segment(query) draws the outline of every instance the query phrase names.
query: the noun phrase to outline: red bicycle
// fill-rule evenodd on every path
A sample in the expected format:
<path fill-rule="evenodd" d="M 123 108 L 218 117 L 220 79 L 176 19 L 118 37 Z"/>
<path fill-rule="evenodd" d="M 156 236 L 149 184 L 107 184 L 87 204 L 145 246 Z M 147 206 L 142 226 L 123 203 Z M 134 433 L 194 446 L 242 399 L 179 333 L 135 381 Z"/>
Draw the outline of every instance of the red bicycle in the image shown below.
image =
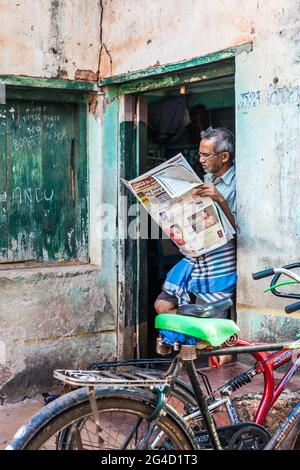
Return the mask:
<path fill-rule="evenodd" d="M 201 357 L 208 357 L 212 367 L 220 368 L 217 356 L 244 353 L 247 347 L 247 353 L 251 354 L 255 362 L 248 370 L 232 378 L 223 384 L 216 390 L 212 390 L 207 376 L 201 369 L 197 369 L 198 376 L 202 381 L 206 391 L 209 408 L 212 412 L 221 406 L 225 405 L 229 419 L 232 424 L 237 424 L 239 420 L 237 411 L 230 398 L 233 392 L 248 385 L 258 375 L 263 375 L 262 396 L 254 417 L 253 422 L 259 425 L 263 425 L 268 413 L 300 366 L 300 349 L 290 350 L 284 350 L 286 342 L 273 344 L 257 342 L 251 342 L 236 336 L 225 343 L 218 351 L 209 349 L 201 350 Z M 299 284 L 300 276 L 291 270 L 300 268 L 300 263 L 293 263 L 274 269 L 269 269 L 252 274 L 254 280 L 258 280 L 266 277 L 273 276 L 269 288 L 264 291 L 269 292 L 277 296 L 295 300 L 300 298 L 299 294 L 277 291 L 281 287 L 291 284 Z M 173 393 L 170 398 L 171 404 L 184 415 L 185 419 L 189 421 L 192 417 L 196 421 L 200 415 L 194 395 L 193 387 L 180 378 L 176 377 Z M 151 375 L 162 375 L 160 371 L 152 368 L 156 366 L 171 363 L 171 359 L 142 359 L 138 360 L 105 362 L 97 362 L 90 365 L 93 370 L 116 370 L 116 375 L 120 376 L 119 367 L 134 367 L 129 373 L 145 374 L 145 369 L 151 371 Z M 205 318 L 209 318 L 231 307 L 233 302 L 229 299 L 202 305 L 185 305 L 178 308 L 177 313 L 183 315 Z M 290 362 L 290 367 L 283 375 L 280 381 L 275 385 L 274 372 Z M 300 301 L 284 308 L 287 314 L 291 313 L 300 309 Z M 281 275 L 288 276 L 288 280 L 279 283 Z M 300 346 L 300 339 L 295 339 L 295 346 Z"/>
<path fill-rule="evenodd" d="M 208 357 L 213 367 L 219 367 L 218 356 L 228 354 L 250 353 L 255 362 L 249 369 L 225 382 L 217 390 L 212 390 L 207 375 L 197 368 L 198 376 L 205 388 L 209 410 L 213 413 L 218 410 L 221 406 L 225 406 L 231 425 L 237 425 L 239 421 L 237 409 L 231 399 L 232 393 L 248 385 L 258 375 L 263 375 L 262 396 L 254 417 L 253 422 L 258 425 L 263 425 L 268 413 L 300 366 L 300 339 L 295 339 L 295 350 L 285 350 L 286 342 L 274 344 L 248 341 L 235 336 L 229 339 L 219 350 L 207 348 L 201 351 L 201 357 Z M 192 420 L 199 423 L 201 416 L 195 397 L 193 387 L 177 376 L 168 402 L 181 413 L 188 422 Z M 253 279 L 257 280 L 269 276 L 273 276 L 270 286 L 265 292 L 271 291 L 273 295 L 293 299 L 300 299 L 300 295 L 296 294 L 277 291 L 281 287 L 290 284 L 296 284 L 300 282 L 300 277 L 291 270 L 295 269 L 300 267 L 300 263 L 294 263 L 275 269 L 269 269 L 253 274 Z M 142 359 L 127 361 L 101 362 L 90 364 L 92 370 L 109 370 L 111 375 L 115 369 L 116 376 L 120 377 L 119 367 L 131 366 L 130 375 L 144 375 L 148 373 L 159 376 L 162 372 L 152 367 L 173 362 L 169 359 Z M 178 307 L 177 314 L 199 317 L 211 317 L 228 308 L 233 304 L 229 299 L 210 304 L 200 305 L 189 305 Z M 280 381 L 275 385 L 274 372 L 290 362 L 290 368 L 284 373 Z M 284 308 L 287 314 L 300 309 L 300 301 Z M 289 280 L 283 282 L 279 282 L 282 275 L 288 276 Z M 128 372 L 123 372 L 124 378 Z M 168 346 L 165 353 L 169 353 Z"/>
<path fill-rule="evenodd" d="M 230 352 L 236 354 L 245 352 L 244 347 L 246 346 L 248 351 L 253 357 L 256 362 L 253 367 L 239 375 L 229 380 L 226 384 L 222 385 L 219 389 L 221 395 L 229 395 L 237 389 L 250 383 L 255 376 L 259 374 L 263 374 L 264 380 L 262 397 L 254 418 L 254 422 L 261 425 L 263 424 L 268 413 L 300 366 L 300 353 L 299 349 L 278 351 L 278 347 L 280 343 L 275 344 L 256 342 L 252 342 L 239 338 L 237 338 L 235 343 L 227 344 L 222 349 L 226 349 L 226 354 Z M 300 280 L 300 276 L 290 270 L 300 268 L 300 263 L 293 263 L 274 269 L 269 269 L 252 274 L 254 280 L 258 280 L 266 277 L 273 276 L 270 286 L 264 292 L 271 292 L 276 296 L 293 299 L 300 299 L 300 295 L 292 293 L 278 291 L 278 288 L 292 284 L 299 284 Z M 288 363 L 292 363 L 290 367 L 284 374 L 279 382 L 275 385 L 274 371 Z M 300 309 L 300 302 L 296 302 L 285 307 L 285 311 L 289 314 Z M 209 359 L 213 367 L 219 367 L 218 360 L 216 354 Z M 278 282 L 281 275 L 287 276 L 289 280 Z M 300 338 L 295 341 L 295 346 L 300 345 Z M 202 351 L 201 357 L 205 356 L 206 352 Z M 284 348 L 286 343 L 282 343 L 283 350 Z M 217 353 L 221 356 L 221 350 Z M 265 344 L 265 351 L 262 350 Z"/>

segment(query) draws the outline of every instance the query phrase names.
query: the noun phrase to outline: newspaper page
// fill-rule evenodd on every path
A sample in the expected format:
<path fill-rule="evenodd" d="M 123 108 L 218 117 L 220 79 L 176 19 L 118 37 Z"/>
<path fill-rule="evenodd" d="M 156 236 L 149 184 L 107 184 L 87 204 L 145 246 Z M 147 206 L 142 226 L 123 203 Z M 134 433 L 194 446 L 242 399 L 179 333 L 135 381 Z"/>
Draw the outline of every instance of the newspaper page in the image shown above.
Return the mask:
<path fill-rule="evenodd" d="M 203 183 L 185 159 L 181 153 L 170 159 L 141 176 L 130 181 L 121 180 L 133 193 L 155 221 L 172 241 L 176 244 L 184 255 L 190 257 L 196 257 L 223 245 L 232 238 L 235 232 L 221 209 L 208 197 L 203 197 L 193 194 L 194 189 Z"/>

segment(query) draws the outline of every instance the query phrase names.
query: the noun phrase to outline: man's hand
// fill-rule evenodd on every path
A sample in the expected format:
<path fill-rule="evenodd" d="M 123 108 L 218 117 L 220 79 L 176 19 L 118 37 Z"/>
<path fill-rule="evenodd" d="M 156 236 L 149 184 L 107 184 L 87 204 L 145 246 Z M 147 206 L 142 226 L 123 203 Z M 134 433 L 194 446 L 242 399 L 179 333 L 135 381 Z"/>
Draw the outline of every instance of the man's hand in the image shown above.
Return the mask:
<path fill-rule="evenodd" d="M 194 195 L 198 195 L 201 197 L 210 197 L 216 202 L 220 204 L 224 201 L 224 199 L 220 192 L 218 191 L 213 183 L 204 183 L 198 188 L 194 190 L 192 194 Z"/>

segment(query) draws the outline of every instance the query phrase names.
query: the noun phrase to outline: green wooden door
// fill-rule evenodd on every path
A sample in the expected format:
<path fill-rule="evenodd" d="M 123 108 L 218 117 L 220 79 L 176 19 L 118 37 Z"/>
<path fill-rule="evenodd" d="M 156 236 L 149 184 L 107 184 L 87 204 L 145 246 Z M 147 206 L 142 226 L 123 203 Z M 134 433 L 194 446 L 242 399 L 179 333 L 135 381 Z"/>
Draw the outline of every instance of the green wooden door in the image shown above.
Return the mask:
<path fill-rule="evenodd" d="M 121 354 L 124 358 L 143 357 L 147 354 L 147 302 L 148 298 L 147 273 L 147 239 L 130 237 L 130 229 L 127 238 L 121 241 L 121 247 L 120 252 L 124 254 L 124 258 L 119 265 L 119 285 L 124 296 L 124 300 L 120 303 L 118 314 L 121 327 L 119 333 L 119 340 L 122 345 L 122 350 Z M 127 180 L 131 180 L 146 171 L 147 143 L 147 101 L 144 97 L 127 95 L 120 98 L 120 137 L 121 175 Z M 120 228 L 125 220 L 128 228 L 134 226 L 138 232 L 141 219 L 137 215 L 136 205 L 143 210 L 135 198 L 123 185 L 121 189 L 127 198 L 127 206 L 124 214 L 124 207 L 119 207 Z"/>
<path fill-rule="evenodd" d="M 149 218 L 146 214 L 146 210 L 140 205 L 141 216 L 140 227 L 142 222 L 144 226 L 141 229 L 141 236 L 137 242 L 137 286 L 136 299 L 137 323 L 136 327 L 137 343 L 137 349 L 136 353 L 137 357 L 147 357 L 148 353 L 148 239 L 143 238 L 147 231 Z M 147 170 L 148 140 L 148 103 L 146 98 L 142 96 L 137 96 L 136 101 L 136 157 L 138 164 L 138 174 L 144 174 Z"/>
<path fill-rule="evenodd" d="M 0 259 L 7 258 L 7 228 L 7 191 L 6 180 L 7 176 L 6 164 L 7 144 L 6 146 L 7 136 L 7 130 L 6 109 L 6 105 L 0 105 Z"/>
<path fill-rule="evenodd" d="M 27 260 L 46 261 L 78 259 L 87 260 L 87 240 L 86 231 L 87 203 L 86 199 L 87 169 L 85 150 L 84 133 L 80 129 L 78 105 L 74 103 L 63 103 L 16 100 L 9 100 L 6 105 L 1 106 L 0 147 L 0 254 L 1 260 Z"/>

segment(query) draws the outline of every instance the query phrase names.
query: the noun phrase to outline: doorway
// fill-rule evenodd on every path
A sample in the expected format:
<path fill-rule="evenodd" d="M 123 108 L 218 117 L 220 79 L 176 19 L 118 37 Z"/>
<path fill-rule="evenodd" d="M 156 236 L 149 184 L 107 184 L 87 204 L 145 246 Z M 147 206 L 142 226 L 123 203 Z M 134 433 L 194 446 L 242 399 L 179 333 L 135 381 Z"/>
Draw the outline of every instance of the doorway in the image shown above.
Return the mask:
<path fill-rule="evenodd" d="M 131 180 L 179 153 L 183 155 L 201 178 L 203 176 L 198 161 L 198 150 L 201 131 L 209 126 L 216 127 L 226 127 L 235 133 L 235 61 L 234 57 L 192 67 L 179 64 L 180 72 L 167 72 L 157 77 L 144 78 L 126 83 L 127 77 L 116 77 L 121 82 L 118 90 L 119 136 L 118 134 L 119 175 L 126 180 Z M 118 261 L 118 343 L 119 357 L 127 358 L 155 356 L 155 347 L 156 333 L 154 329 L 155 312 L 153 306 L 155 299 L 160 292 L 167 272 L 182 258 L 178 250 L 169 240 L 144 237 L 135 239 L 128 237 L 119 238 Z M 121 235 L 130 226 L 133 219 L 137 219 L 136 214 L 128 216 L 130 207 L 136 200 L 122 184 L 119 189 L 118 220 L 118 231 Z M 121 204 L 121 196 L 126 196 L 127 200 L 125 205 Z M 157 123 L 157 116 L 162 116 L 162 125 Z M 107 122 L 111 125 L 108 115 Z"/>
<path fill-rule="evenodd" d="M 145 172 L 180 153 L 185 157 L 202 180 L 204 175 L 199 163 L 198 153 L 200 136 L 200 132 L 210 126 L 215 127 L 226 127 L 235 133 L 235 102 L 234 75 L 147 92 L 139 96 L 139 106 L 143 108 L 142 112 L 147 130 L 140 142 L 138 166 L 140 170 L 140 174 Z M 176 245 L 160 233 L 159 238 L 152 238 L 140 241 L 140 248 L 138 252 L 138 263 L 143 271 L 139 270 L 140 276 L 139 283 L 139 300 L 136 327 L 138 357 L 155 357 L 155 345 L 157 333 L 154 328 L 155 312 L 153 306 L 155 300 L 161 291 L 164 280 L 168 272 L 182 257 Z M 152 232 L 151 227 L 152 223 L 149 216 L 149 236 Z"/>

